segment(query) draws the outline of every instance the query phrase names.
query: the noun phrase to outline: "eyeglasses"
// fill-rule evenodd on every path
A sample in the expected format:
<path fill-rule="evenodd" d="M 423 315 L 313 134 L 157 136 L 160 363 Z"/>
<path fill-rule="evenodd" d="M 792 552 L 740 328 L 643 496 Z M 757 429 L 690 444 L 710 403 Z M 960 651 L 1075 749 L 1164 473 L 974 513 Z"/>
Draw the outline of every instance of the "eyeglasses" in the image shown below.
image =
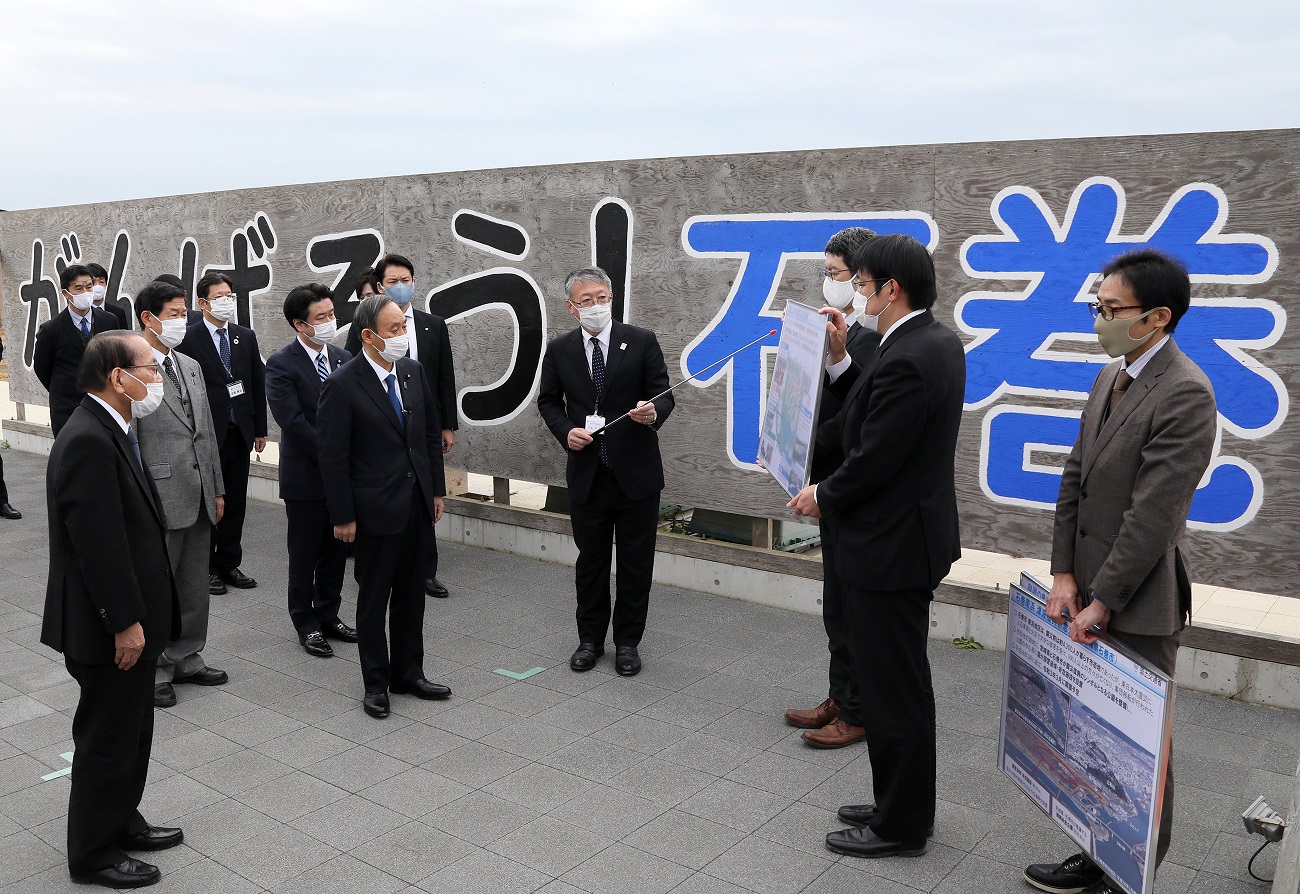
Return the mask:
<path fill-rule="evenodd" d="M 157 363 L 150 363 L 150 364 L 121 367 L 125 370 L 150 370 L 161 379 L 163 373 L 160 367 Z"/>
<path fill-rule="evenodd" d="M 1094 319 L 1099 316 L 1104 320 L 1109 321 L 1114 319 L 1117 311 L 1133 309 L 1142 309 L 1140 305 L 1136 305 L 1116 306 L 1103 304 L 1099 302 L 1092 302 L 1087 305 Z"/>
<path fill-rule="evenodd" d="M 822 279 L 832 278 L 841 275 L 846 272 L 850 272 L 846 269 L 832 270 L 823 267 L 820 271 L 820 275 Z"/>
<path fill-rule="evenodd" d="M 868 298 L 872 297 L 880 291 L 887 284 L 892 280 L 892 278 L 878 279 L 861 279 L 855 274 L 850 282 L 854 290 L 861 293 L 868 283 L 880 283 L 876 289 Z"/>
<path fill-rule="evenodd" d="M 604 305 L 611 303 L 614 298 L 609 295 L 601 295 L 594 298 L 590 298 L 579 301 L 568 299 L 573 306 L 581 310 L 589 308 L 597 304 Z"/>

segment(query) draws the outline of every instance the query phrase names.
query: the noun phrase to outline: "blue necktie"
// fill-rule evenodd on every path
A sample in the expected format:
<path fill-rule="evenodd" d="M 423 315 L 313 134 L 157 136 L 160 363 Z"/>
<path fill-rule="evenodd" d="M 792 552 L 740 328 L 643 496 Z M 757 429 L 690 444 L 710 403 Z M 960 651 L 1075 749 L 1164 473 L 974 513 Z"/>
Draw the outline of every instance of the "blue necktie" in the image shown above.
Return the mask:
<path fill-rule="evenodd" d="M 88 319 L 87 317 L 82 317 L 79 324 L 82 335 L 83 344 L 87 343 L 90 337 L 90 329 Z"/>
<path fill-rule="evenodd" d="M 319 378 L 322 382 L 328 377 L 329 373 L 325 363 L 324 353 L 320 353 L 317 357 L 316 367 Z"/>
<path fill-rule="evenodd" d="M 396 390 L 396 382 L 395 375 L 389 374 L 385 380 L 389 399 L 397 416 L 401 428 L 405 433 L 406 427 L 405 416 L 401 402 L 398 397 Z"/>
<path fill-rule="evenodd" d="M 591 370 L 597 398 L 597 407 L 598 409 L 604 397 L 606 368 L 598 337 L 591 337 L 592 351 Z M 607 467 L 611 467 L 606 445 L 606 440 L 603 433 L 597 436 L 600 462 Z"/>
<path fill-rule="evenodd" d="M 231 357 L 230 346 L 225 328 L 221 327 L 216 329 L 219 343 L 219 355 L 228 377 L 232 378 Z M 232 422 L 236 421 L 232 398 L 229 410 L 229 420 Z"/>
<path fill-rule="evenodd" d="M 134 452 L 137 463 L 142 471 L 143 468 L 142 459 L 137 437 L 133 429 L 128 427 L 126 431 L 126 436 Z"/>

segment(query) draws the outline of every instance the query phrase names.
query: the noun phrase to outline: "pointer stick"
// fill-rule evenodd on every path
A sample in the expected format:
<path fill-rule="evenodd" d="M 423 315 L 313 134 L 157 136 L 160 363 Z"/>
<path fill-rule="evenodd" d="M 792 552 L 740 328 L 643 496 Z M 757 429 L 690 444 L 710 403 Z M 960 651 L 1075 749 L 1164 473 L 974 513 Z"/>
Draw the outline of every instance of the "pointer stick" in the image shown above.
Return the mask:
<path fill-rule="evenodd" d="M 774 329 L 752 341 L 741 348 L 707 366 L 699 372 L 675 384 L 646 402 L 650 403 L 672 391 L 677 387 L 698 377 L 714 367 L 726 361 L 771 335 L 776 334 L 778 330 Z M 595 435 L 602 432 L 613 424 L 629 416 L 631 411 L 616 418 L 590 434 Z"/>

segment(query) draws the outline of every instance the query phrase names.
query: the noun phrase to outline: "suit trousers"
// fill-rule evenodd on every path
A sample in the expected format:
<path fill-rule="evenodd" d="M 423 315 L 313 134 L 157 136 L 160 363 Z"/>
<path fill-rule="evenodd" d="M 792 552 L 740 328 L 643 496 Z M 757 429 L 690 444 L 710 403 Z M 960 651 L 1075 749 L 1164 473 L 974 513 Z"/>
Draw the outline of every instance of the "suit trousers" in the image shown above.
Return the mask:
<path fill-rule="evenodd" d="M 9 502 L 9 498 L 7 488 L 4 477 L 3 466 L 3 460 L 0 456 L 0 504 L 7 503 Z"/>
<path fill-rule="evenodd" d="M 935 701 L 927 650 L 930 605 L 933 593 L 927 589 L 892 591 L 866 590 L 845 579 L 842 583 L 846 619 L 851 635 L 852 656 L 861 704 L 861 720 L 866 732 L 877 813 L 869 825 L 881 838 L 896 841 L 923 842 L 935 816 L 937 759 Z"/>
<path fill-rule="evenodd" d="M 166 544 L 176 588 L 180 613 L 180 633 L 157 659 L 155 681 L 162 684 L 202 671 L 206 665 L 201 653 L 205 646 L 209 628 L 210 600 L 208 562 L 212 529 L 204 506 L 200 505 L 196 521 L 187 528 L 166 530 Z"/>
<path fill-rule="evenodd" d="M 408 520 L 398 534 L 381 536 L 358 533 L 355 539 L 354 575 L 358 585 L 357 620 L 359 656 L 366 693 L 386 692 L 392 681 L 407 682 L 423 679 L 423 621 L 425 602 L 423 579 L 429 545 L 433 538 L 432 520 L 417 485 L 413 485 Z M 386 614 L 392 646 L 384 633 Z"/>
<path fill-rule="evenodd" d="M 821 531 L 823 576 L 822 603 L 823 620 L 828 639 L 829 657 L 829 683 L 828 694 L 838 706 L 840 719 L 851 725 L 861 726 L 860 707 L 858 703 L 857 682 L 854 676 L 850 637 L 845 616 L 843 589 L 834 564 L 834 537 L 838 520 L 832 516 L 822 518 L 819 523 Z"/>
<path fill-rule="evenodd" d="M 338 621 L 347 552 L 347 545 L 335 537 L 325 500 L 285 500 L 287 524 L 288 572 L 288 612 L 300 639 L 313 632 L 319 632 L 323 626 Z"/>
<path fill-rule="evenodd" d="M 610 576 L 615 537 L 617 541 L 617 599 L 612 611 L 614 646 L 638 646 L 644 631 L 652 579 L 659 506 L 659 493 L 635 500 L 627 497 L 612 471 L 600 464 L 586 502 L 572 501 L 570 509 L 572 531 L 579 553 L 575 567 L 577 602 L 576 617 L 579 641 L 603 645 L 611 619 L 611 595 Z"/>
<path fill-rule="evenodd" d="M 73 723 L 74 747 L 68 817 L 68 864 L 71 874 L 88 874 L 119 863 L 127 856 L 118 843 L 125 835 L 143 832 L 147 825 L 138 809 L 146 783 L 154 726 L 153 686 L 154 660 L 139 660 L 130 670 L 122 671 L 112 664 L 81 664 L 65 655 L 65 666 L 81 688 Z"/>
<path fill-rule="evenodd" d="M 231 422 L 219 452 L 225 491 L 224 513 L 220 522 L 213 527 L 210 573 L 217 574 L 232 571 L 242 564 L 242 531 L 246 515 L 247 493 L 250 464 L 250 451 L 237 427 Z"/>

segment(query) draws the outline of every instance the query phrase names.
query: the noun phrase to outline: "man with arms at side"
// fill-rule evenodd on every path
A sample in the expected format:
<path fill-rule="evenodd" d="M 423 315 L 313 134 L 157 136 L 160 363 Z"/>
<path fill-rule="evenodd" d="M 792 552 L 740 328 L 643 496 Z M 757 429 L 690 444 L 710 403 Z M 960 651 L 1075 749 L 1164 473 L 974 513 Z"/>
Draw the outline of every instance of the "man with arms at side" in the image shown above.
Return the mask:
<path fill-rule="evenodd" d="M 1095 642 L 1094 625 L 1173 678 L 1180 635 L 1191 608 L 1191 584 L 1184 558 L 1186 523 L 1194 493 L 1212 457 L 1218 424 L 1214 395 L 1207 377 L 1178 347 L 1171 335 L 1190 304 L 1190 280 L 1180 262 L 1151 249 L 1120 255 L 1104 269 L 1096 303 L 1090 305 L 1099 342 L 1109 356 L 1119 359 L 1099 373 L 1082 412 L 1080 433 L 1064 467 L 1055 518 L 1048 616 L 1068 625 L 1074 642 Z M 1075 854 L 1059 864 L 1033 864 L 1024 871 L 1026 881 L 1048 892 L 1104 894 L 1122 891 L 1084 854 Z M 1169 849 L 1173 815 L 1173 774 L 1171 763 L 1166 769 L 1155 862 L 1158 868 Z"/>
<path fill-rule="evenodd" d="M 415 285 L 414 267 L 407 258 L 396 254 L 387 254 L 376 264 L 374 276 L 380 293 L 388 295 L 404 312 L 409 340 L 408 357 L 421 363 L 437 405 L 438 418 L 442 420 L 441 449 L 444 455 L 450 452 L 455 443 L 458 420 L 454 368 L 447 326 L 441 317 L 415 309 L 413 301 Z M 449 590 L 437 579 L 438 559 L 436 540 L 432 543 L 425 575 L 426 594 L 433 597 L 446 598 Z M 352 326 L 345 349 L 355 357 L 361 352 L 360 328 Z M 364 279 L 358 286 L 358 296 L 367 287 Z"/>
<path fill-rule="evenodd" d="M 538 408 L 546 425 L 568 454 L 567 473 L 573 534 L 579 553 L 575 568 L 578 644 L 569 664 L 576 673 L 590 670 L 601 656 L 611 621 L 610 577 L 613 542 L 617 537 L 617 600 L 611 613 L 616 672 L 629 677 L 642 669 L 638 648 L 645 628 L 652 579 L 660 493 L 665 485 L 657 433 L 675 407 L 672 392 L 660 395 L 670 387 L 665 359 L 653 332 L 612 320 L 613 293 L 610 278 L 598 267 L 576 269 L 565 281 L 566 307 L 580 325 L 548 343 L 541 370 Z M 606 431 L 599 431 L 605 422 L 613 423 Z M 628 418 L 613 422 L 627 412 Z"/>
<path fill-rule="evenodd" d="M 320 466 L 316 416 L 321 392 L 327 379 L 351 358 L 344 350 L 329 344 L 336 330 L 332 294 L 326 286 L 314 283 L 293 288 L 284 302 L 284 316 L 298 337 L 268 359 L 266 367 L 266 392 L 270 410 L 281 429 L 279 476 L 280 498 L 285 502 L 289 572 L 288 589 L 288 612 L 306 653 L 320 658 L 334 655 L 327 638 L 357 643 L 358 633 L 339 619 L 347 546 L 334 537 Z"/>
<path fill-rule="evenodd" d="M 154 403 L 160 376 L 149 344 L 139 335 L 114 331 L 93 337 L 85 350 L 77 383 L 85 395 L 56 438 L 47 466 L 50 560 L 41 641 L 60 653 L 81 690 L 73 722 L 74 749 L 68 817 L 68 867 L 74 881 L 116 888 L 142 887 L 159 881 L 158 867 L 127 856 L 127 851 L 159 850 L 181 844 L 182 830 L 150 827 L 138 810 L 147 777 L 153 732 L 153 675 L 155 661 L 169 639 L 177 634 L 179 611 L 165 541 L 165 524 L 155 489 L 141 464 L 129 421 Z"/>
<path fill-rule="evenodd" d="M 118 329 L 116 318 L 108 312 L 94 308 L 93 279 L 91 271 L 83 265 L 70 265 L 60 275 L 60 286 L 68 307 L 38 328 L 34 349 L 33 371 L 49 394 L 49 405 L 52 431 L 56 437 L 71 414 L 80 404 L 83 394 L 76 386 L 78 368 L 86 346 L 92 336 L 100 332 Z"/>
<path fill-rule="evenodd" d="M 853 255 L 854 283 L 865 299 L 862 310 L 883 335 L 876 354 L 864 369 L 854 367 L 836 338 L 826 367 L 845 403 L 838 418 L 845 460 L 828 478 L 801 491 L 789 504 L 799 514 L 817 517 L 834 516 L 833 555 L 843 591 L 845 613 L 872 774 L 875 804 L 842 806 L 838 816 L 855 827 L 827 834 L 827 848 L 854 857 L 919 856 L 927 850 L 936 807 L 935 701 L 926 649 L 932 593 L 960 553 L 955 481 L 955 453 L 965 386 L 965 354 L 960 338 L 930 312 L 936 298 L 933 261 L 924 246 L 909 236 L 891 235 L 869 238 Z M 826 309 L 837 329 L 846 328 L 839 312 Z"/>
<path fill-rule="evenodd" d="M 865 738 L 854 681 L 849 632 L 845 625 L 842 588 L 835 567 L 834 555 L 833 516 L 825 516 L 818 521 L 822 530 L 823 582 L 822 608 L 830 655 L 828 698 L 812 710 L 788 709 L 784 715 L 788 724 L 806 729 L 801 738 L 811 746 L 821 748 L 840 748 Z M 823 271 L 823 296 L 827 305 L 845 314 L 850 313 L 856 294 L 852 281 L 851 257 L 858 248 L 875 234 L 869 229 L 857 227 L 846 229 L 834 235 L 826 246 Z M 839 428 L 834 422 L 843 402 L 830 387 L 824 387 L 818 411 L 819 425 L 815 436 L 810 482 L 815 484 L 829 476 L 844 461 Z M 857 367 L 866 367 L 880 342 L 880 332 L 863 325 L 856 313 L 845 334 L 828 322 L 832 339 L 844 338 L 843 347 L 836 348 L 838 357 L 846 350 Z"/>
<path fill-rule="evenodd" d="M 442 461 L 442 428 L 433 394 L 420 364 L 406 357 L 406 318 L 398 305 L 381 293 L 359 304 L 352 324 L 362 340 L 362 353 L 327 378 L 316 414 L 320 464 L 334 535 L 343 542 L 354 542 L 355 574 L 358 585 L 357 625 L 364 690 L 363 709 L 373 717 L 389 716 L 389 692 L 412 694 L 425 699 L 447 699 L 451 689 L 428 681 L 423 672 L 423 575 L 433 538 L 433 526 L 442 515 L 445 484 Z M 390 613 L 391 649 L 385 634 L 385 615 Z"/>
<path fill-rule="evenodd" d="M 197 283 L 196 292 L 204 320 L 190 326 L 178 350 L 197 360 L 202 369 L 218 447 L 225 489 L 225 511 L 221 521 L 214 526 L 209 572 L 209 590 L 214 596 L 227 592 L 226 584 L 242 589 L 256 587 L 257 582 L 240 569 L 251 451 L 262 452 L 266 445 L 267 415 L 264 386 L 265 369 L 253 330 L 234 323 L 236 304 L 232 281 L 222 273 L 207 273 Z"/>
<path fill-rule="evenodd" d="M 131 328 L 127 312 L 115 303 L 107 301 L 107 287 L 108 275 L 106 269 L 97 263 L 89 263 L 85 265 L 92 275 L 92 286 L 93 304 L 95 308 L 111 313 L 117 321 L 117 328 L 126 330 Z"/>
<path fill-rule="evenodd" d="M 135 307 L 144 337 L 163 376 L 161 407 L 133 423 L 146 472 L 153 480 L 159 495 L 167 530 L 166 539 L 180 607 L 180 634 L 172 639 L 156 664 L 154 699 L 156 707 L 172 707 L 177 703 L 173 682 L 210 686 L 228 683 L 227 672 L 207 666 L 202 656 L 209 624 L 208 560 L 212 525 L 220 521 L 224 507 L 224 486 L 203 376 L 197 361 L 174 350 L 186 335 L 184 291 L 157 280 L 144 287 L 136 297 Z"/>

